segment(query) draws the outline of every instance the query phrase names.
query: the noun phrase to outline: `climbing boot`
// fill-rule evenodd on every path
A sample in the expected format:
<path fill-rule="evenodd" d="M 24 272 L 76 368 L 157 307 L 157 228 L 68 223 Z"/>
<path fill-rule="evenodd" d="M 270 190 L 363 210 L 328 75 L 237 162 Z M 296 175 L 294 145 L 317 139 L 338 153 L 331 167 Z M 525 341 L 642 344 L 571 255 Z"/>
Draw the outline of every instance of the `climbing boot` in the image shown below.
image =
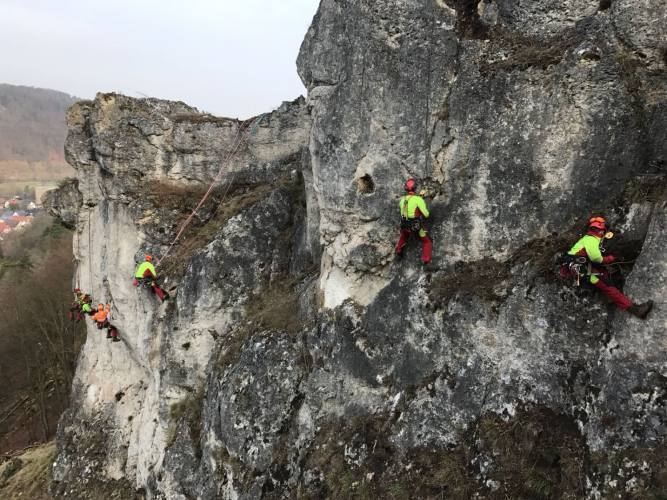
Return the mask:
<path fill-rule="evenodd" d="M 644 320 L 651 310 L 653 306 L 653 301 L 649 300 L 649 301 L 638 305 L 634 304 L 626 310 L 636 317 Z"/>
<path fill-rule="evenodd" d="M 113 337 L 112 342 L 120 342 L 120 338 L 117 337 Z"/>

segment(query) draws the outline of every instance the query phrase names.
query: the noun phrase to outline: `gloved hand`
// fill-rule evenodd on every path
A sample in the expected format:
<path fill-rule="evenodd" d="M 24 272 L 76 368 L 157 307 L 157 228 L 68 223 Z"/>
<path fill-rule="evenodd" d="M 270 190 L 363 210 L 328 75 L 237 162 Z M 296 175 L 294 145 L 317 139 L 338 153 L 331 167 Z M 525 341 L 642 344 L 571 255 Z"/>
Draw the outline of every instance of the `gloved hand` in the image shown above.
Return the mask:
<path fill-rule="evenodd" d="M 602 263 L 605 264 L 610 264 L 614 262 L 616 260 L 614 256 L 612 255 L 606 255 L 608 256 L 604 256 L 603 259 Z"/>

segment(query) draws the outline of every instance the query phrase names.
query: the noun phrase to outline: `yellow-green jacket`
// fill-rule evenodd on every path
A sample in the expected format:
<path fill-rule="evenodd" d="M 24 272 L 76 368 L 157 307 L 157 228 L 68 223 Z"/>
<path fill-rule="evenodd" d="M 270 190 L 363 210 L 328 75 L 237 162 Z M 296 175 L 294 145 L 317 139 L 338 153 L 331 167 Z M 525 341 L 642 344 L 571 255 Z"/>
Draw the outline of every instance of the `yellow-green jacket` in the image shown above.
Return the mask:
<path fill-rule="evenodd" d="M 408 194 L 401 197 L 399 201 L 399 207 L 402 218 L 409 219 L 413 219 L 422 216 L 425 218 L 429 218 L 429 211 L 424 200 L 421 196 L 414 194 Z M 423 237 L 427 234 L 423 228 L 419 232 L 419 237 Z"/>
<path fill-rule="evenodd" d="M 585 256 L 593 263 L 599 264 L 604 262 L 604 258 L 600 250 L 600 245 L 602 238 L 588 234 L 577 241 L 573 247 L 568 252 L 569 255 Z M 590 282 L 595 285 L 600 279 L 594 275 L 590 275 Z"/>
<path fill-rule="evenodd" d="M 150 262 L 145 261 L 141 263 L 137 268 L 135 274 L 135 278 L 139 279 L 144 278 L 144 275 L 147 270 L 150 271 L 153 278 L 157 277 L 156 271 L 154 265 Z"/>

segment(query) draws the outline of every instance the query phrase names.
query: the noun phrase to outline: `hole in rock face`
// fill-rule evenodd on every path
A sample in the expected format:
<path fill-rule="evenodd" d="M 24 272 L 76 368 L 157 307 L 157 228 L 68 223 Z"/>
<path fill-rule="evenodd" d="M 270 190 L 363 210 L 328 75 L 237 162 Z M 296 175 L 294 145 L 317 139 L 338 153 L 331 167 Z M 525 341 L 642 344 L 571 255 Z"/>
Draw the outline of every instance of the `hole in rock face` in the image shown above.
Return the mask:
<path fill-rule="evenodd" d="M 372 194 L 375 190 L 375 186 L 373 180 L 371 176 L 366 174 L 361 177 L 357 179 L 357 187 L 358 193 L 363 194 Z"/>
<path fill-rule="evenodd" d="M 188 350 L 189 349 L 191 344 L 189 343 L 191 342 L 187 342 L 183 344 L 182 343 L 182 348 L 186 350 Z"/>
<path fill-rule="evenodd" d="M 602 11 L 609 9 L 611 6 L 612 0 L 600 0 L 599 5 L 599 10 Z"/>

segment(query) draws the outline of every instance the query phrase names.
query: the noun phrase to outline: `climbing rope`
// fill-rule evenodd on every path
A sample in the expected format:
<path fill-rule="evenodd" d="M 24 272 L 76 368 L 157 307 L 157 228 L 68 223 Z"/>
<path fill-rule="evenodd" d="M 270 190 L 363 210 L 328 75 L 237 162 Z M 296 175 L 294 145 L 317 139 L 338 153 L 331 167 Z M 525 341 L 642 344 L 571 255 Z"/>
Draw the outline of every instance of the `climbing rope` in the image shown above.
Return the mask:
<path fill-rule="evenodd" d="M 88 264 L 89 276 L 89 284 L 90 293 L 93 294 L 93 275 L 92 266 L 93 256 L 92 247 L 91 224 L 91 220 L 90 213 L 92 208 L 88 207 L 88 250 L 89 260 Z"/>
<path fill-rule="evenodd" d="M 242 122 L 239 126 L 231 148 L 228 154 L 223 160 L 217 173 L 209 187 L 195 208 L 182 224 L 173 240 L 162 257 L 157 261 L 156 266 L 159 266 L 162 261 L 165 260 L 187 227 L 208 198 L 216 185 L 220 180 L 227 164 L 236 154 L 239 150 L 241 146 L 247 142 L 249 135 L 253 135 L 265 115 L 263 114 L 254 119 L 250 127 L 243 127 L 246 122 Z M 226 195 L 235 178 L 235 171 L 228 183 L 225 193 L 223 195 L 223 199 Z M 248 134 L 242 134 L 247 130 Z"/>
<path fill-rule="evenodd" d="M 80 244 L 79 221 L 79 216 L 77 211 L 76 218 L 74 240 L 74 244 L 72 259 L 73 257 L 73 262 L 76 262 L 76 272 L 75 289 L 81 287 L 80 275 L 81 271 L 80 266 L 80 261 L 77 256 L 74 252 L 77 252 L 80 257 Z"/>
<path fill-rule="evenodd" d="M 636 261 L 634 260 L 630 260 L 628 261 L 615 261 L 609 264 L 607 264 L 608 266 L 623 265 L 632 264 Z"/>

